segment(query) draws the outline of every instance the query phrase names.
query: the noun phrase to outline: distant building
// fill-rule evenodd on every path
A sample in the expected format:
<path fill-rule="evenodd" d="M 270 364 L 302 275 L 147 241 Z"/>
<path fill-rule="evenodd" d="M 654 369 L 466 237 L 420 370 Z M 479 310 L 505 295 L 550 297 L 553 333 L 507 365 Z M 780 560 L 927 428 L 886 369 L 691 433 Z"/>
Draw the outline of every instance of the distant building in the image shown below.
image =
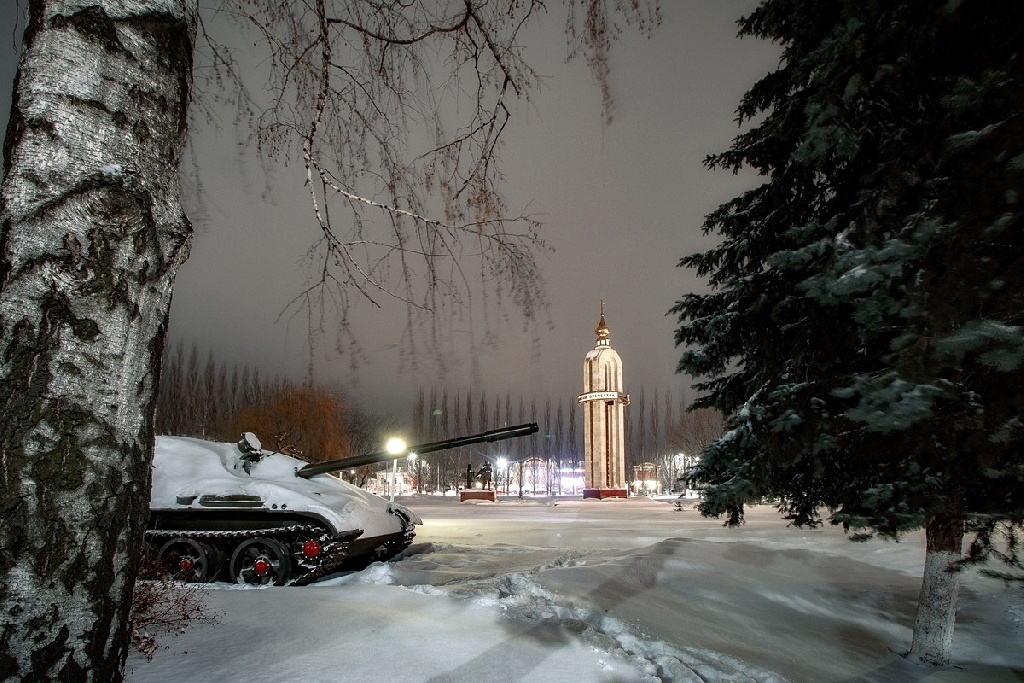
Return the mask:
<path fill-rule="evenodd" d="M 578 398 L 578 404 L 584 408 L 584 498 L 627 497 L 625 462 L 624 408 L 629 402 L 629 395 L 623 392 L 621 359 L 609 342 L 610 331 L 606 322 L 601 300 L 600 320 L 595 332 L 597 338 L 595 347 L 587 353 L 584 363 L 584 391 Z"/>

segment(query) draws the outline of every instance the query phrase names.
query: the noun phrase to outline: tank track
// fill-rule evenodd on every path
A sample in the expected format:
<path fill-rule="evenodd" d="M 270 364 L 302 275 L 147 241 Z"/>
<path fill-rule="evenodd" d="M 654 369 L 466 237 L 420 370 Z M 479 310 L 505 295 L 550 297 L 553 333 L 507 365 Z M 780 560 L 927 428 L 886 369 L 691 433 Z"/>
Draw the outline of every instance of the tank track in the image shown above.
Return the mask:
<path fill-rule="evenodd" d="M 390 508 L 389 511 L 401 519 L 404 532 L 399 536 L 392 537 L 377 548 L 375 550 L 372 555 L 372 560 L 378 560 L 383 561 L 391 558 L 403 551 L 412 544 L 415 536 L 415 525 L 406 513 L 400 508 Z"/>
<path fill-rule="evenodd" d="M 346 550 L 352 541 L 363 532 L 352 531 L 339 536 L 332 536 L 321 527 L 314 525 L 295 524 L 284 527 L 234 530 L 209 530 L 151 529 L 145 532 L 145 539 L 156 547 L 161 543 L 177 538 L 186 538 L 215 543 L 226 556 L 231 557 L 231 547 L 247 539 L 261 537 L 277 539 L 290 549 L 293 565 L 287 585 L 303 586 L 333 572 L 349 558 Z M 301 537 L 320 539 L 322 553 L 315 562 L 304 557 L 299 549 L 293 547 L 294 542 Z"/>
<path fill-rule="evenodd" d="M 377 547 L 372 552 L 364 554 L 363 561 L 367 565 L 375 561 L 386 561 L 395 556 L 411 545 L 415 533 L 407 531 L 402 536 L 389 539 Z"/>
<path fill-rule="evenodd" d="M 311 570 L 292 579 L 288 585 L 300 586 L 304 586 L 334 572 L 348 559 L 347 556 L 343 556 L 335 561 L 327 562 L 323 562 Z"/>
<path fill-rule="evenodd" d="M 152 529 L 145 531 L 146 540 L 168 540 L 178 537 L 187 537 L 208 540 L 241 540 L 260 536 L 271 537 L 286 536 L 290 534 L 307 533 L 322 534 L 323 529 L 314 525 L 292 525 L 290 526 L 262 529 L 228 530 L 192 530 Z"/>
<path fill-rule="evenodd" d="M 415 529 L 410 527 L 405 532 L 402 538 L 393 540 L 385 544 L 385 549 L 380 555 L 385 559 L 393 557 L 403 551 L 411 545 L 415 536 Z"/>

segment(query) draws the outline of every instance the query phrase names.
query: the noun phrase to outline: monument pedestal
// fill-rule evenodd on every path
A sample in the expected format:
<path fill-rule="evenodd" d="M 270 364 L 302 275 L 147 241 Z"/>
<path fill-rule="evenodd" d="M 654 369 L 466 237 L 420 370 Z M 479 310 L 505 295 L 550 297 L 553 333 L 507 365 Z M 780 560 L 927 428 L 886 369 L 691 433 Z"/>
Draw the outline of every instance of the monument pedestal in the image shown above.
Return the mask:
<path fill-rule="evenodd" d="M 493 502 L 496 500 L 494 490 L 464 489 L 460 491 L 460 502 L 464 502 L 468 500 L 483 500 Z"/>
<path fill-rule="evenodd" d="M 583 498 L 587 499 L 622 498 L 627 498 L 628 496 L 627 490 L 623 488 L 607 489 L 592 489 L 583 489 Z"/>

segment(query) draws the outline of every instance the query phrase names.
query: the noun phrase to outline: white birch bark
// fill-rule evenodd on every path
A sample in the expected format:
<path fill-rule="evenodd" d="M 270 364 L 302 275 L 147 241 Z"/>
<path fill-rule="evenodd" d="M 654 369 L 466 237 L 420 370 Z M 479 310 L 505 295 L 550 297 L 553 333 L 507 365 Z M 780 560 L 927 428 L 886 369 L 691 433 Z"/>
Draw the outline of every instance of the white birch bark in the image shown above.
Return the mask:
<path fill-rule="evenodd" d="M 0 680 L 121 681 L 129 641 L 128 612 L 148 510 L 153 416 L 161 352 L 174 275 L 188 253 L 192 229 L 179 204 L 178 167 L 186 121 L 196 20 L 195 0 L 32 0 L 4 151 L 5 175 L 0 198 L 0 615 Z"/>
<path fill-rule="evenodd" d="M 926 663 L 940 665 L 948 664 L 951 658 L 960 576 L 958 571 L 948 570 L 962 555 L 963 521 L 958 519 L 950 521 L 933 520 L 926 526 L 926 555 L 922 586 L 919 597 L 912 644 L 908 657 Z"/>

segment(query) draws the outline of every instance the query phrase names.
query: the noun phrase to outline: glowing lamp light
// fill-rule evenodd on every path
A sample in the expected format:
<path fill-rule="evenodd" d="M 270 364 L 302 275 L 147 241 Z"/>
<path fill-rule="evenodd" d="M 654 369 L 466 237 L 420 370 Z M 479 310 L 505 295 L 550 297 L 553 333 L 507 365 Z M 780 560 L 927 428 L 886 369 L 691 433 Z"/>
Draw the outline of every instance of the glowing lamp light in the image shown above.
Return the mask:
<path fill-rule="evenodd" d="M 398 455 L 405 451 L 407 447 L 406 443 L 402 438 L 394 437 L 388 440 L 385 446 L 387 452 L 392 455 Z"/>

